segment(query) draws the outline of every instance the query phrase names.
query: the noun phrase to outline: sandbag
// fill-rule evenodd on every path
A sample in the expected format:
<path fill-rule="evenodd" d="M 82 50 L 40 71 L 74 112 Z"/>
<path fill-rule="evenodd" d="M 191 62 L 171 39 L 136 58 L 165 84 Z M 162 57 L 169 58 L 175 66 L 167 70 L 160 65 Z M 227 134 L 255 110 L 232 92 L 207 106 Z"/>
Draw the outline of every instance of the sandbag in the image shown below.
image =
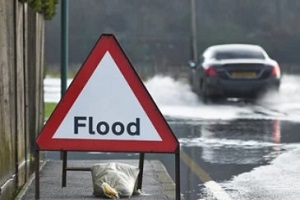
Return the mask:
<path fill-rule="evenodd" d="M 112 199 L 116 199 L 120 197 L 129 197 L 133 195 L 136 191 L 136 186 L 139 170 L 137 167 L 122 163 L 117 163 L 111 162 L 113 163 L 102 163 L 93 165 L 91 169 L 93 185 L 93 194 L 96 196 L 102 197 L 106 196 Z"/>

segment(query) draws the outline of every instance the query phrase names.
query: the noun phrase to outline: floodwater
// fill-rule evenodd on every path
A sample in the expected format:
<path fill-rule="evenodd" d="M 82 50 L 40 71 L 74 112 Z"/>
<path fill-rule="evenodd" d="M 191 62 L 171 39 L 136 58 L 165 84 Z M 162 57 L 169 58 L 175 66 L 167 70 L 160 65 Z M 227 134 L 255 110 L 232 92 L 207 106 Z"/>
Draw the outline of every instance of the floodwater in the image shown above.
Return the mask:
<path fill-rule="evenodd" d="M 269 200 L 284 199 L 295 200 L 300 198 L 300 177 L 299 173 L 300 167 L 300 88 L 300 77 L 295 75 L 283 75 L 280 93 L 271 93 L 254 102 L 247 102 L 236 99 L 210 104 L 205 104 L 193 93 L 185 80 L 175 80 L 171 77 L 161 76 L 156 76 L 146 81 L 145 85 L 152 97 L 167 120 L 181 145 L 181 192 L 186 200 L 205 199 L 219 199 L 248 200 L 256 199 Z M 55 102 L 59 101 L 59 79 L 46 78 L 45 83 L 45 100 Z M 145 159 L 160 159 L 165 165 L 172 177 L 174 177 L 174 159 L 166 155 L 147 155 Z M 118 157 L 114 154 L 104 153 L 82 153 L 70 154 L 70 159 L 83 159 L 88 154 L 89 159 L 98 158 L 100 154 L 103 159 Z M 138 154 L 125 154 L 129 158 L 136 158 Z"/>
<path fill-rule="evenodd" d="M 203 103 L 190 89 L 189 85 L 183 80 L 174 80 L 172 77 L 156 76 L 146 81 L 145 84 L 149 92 L 161 111 L 166 116 L 187 120 L 228 120 L 240 118 L 273 119 L 293 121 L 300 121 L 300 106 L 299 102 L 300 98 L 300 77 L 295 75 L 284 75 L 282 81 L 279 94 L 273 93 L 267 94 L 255 103 L 244 102 L 237 99 L 230 99 L 228 101 L 217 104 L 208 105 Z M 44 82 L 45 86 L 45 102 L 58 102 L 60 98 L 60 79 L 56 78 L 46 78 Z M 72 82 L 68 79 L 68 83 Z"/>

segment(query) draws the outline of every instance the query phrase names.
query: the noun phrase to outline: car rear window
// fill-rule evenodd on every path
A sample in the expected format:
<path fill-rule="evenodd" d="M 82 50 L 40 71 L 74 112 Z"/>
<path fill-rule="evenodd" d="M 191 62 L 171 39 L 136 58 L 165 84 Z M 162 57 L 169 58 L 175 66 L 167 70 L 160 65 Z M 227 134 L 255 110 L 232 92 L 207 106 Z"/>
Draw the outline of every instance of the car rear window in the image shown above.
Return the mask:
<path fill-rule="evenodd" d="M 235 49 L 237 50 L 224 50 L 216 51 L 214 56 L 216 60 L 231 59 L 264 59 L 265 57 L 263 53 L 259 51 L 251 50 L 239 49 Z"/>

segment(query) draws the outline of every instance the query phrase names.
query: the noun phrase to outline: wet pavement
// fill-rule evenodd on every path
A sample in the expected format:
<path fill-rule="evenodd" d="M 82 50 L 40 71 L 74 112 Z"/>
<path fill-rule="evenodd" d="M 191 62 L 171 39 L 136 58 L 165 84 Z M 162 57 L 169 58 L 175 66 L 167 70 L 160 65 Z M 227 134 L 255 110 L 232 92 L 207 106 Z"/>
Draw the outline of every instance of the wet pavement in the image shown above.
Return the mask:
<path fill-rule="evenodd" d="M 40 173 L 40 199 L 70 199 L 68 200 L 77 199 L 108 199 L 104 197 L 103 198 L 94 196 L 93 191 L 92 176 L 90 171 L 67 171 L 67 183 L 66 187 L 61 187 L 62 172 L 62 161 L 52 161 L 45 162 Z M 145 200 L 162 200 L 175 199 L 175 185 L 162 164 L 158 161 L 145 161 L 141 194 L 137 194 L 130 197 L 130 199 Z M 95 160 L 75 160 L 67 162 L 71 167 L 89 168 L 95 164 L 112 162 L 128 164 L 132 166 L 138 166 L 138 160 L 103 160 L 99 161 Z M 30 200 L 35 199 L 36 195 L 35 184 L 35 180 L 33 176 L 26 186 L 25 186 L 16 199 L 19 200 Z"/>

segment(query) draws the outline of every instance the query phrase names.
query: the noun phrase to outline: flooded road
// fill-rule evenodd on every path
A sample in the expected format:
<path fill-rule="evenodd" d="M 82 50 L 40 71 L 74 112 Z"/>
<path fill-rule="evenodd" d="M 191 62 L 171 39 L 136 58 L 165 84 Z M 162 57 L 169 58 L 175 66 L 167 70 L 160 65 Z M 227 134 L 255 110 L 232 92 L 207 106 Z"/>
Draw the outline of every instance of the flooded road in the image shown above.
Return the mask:
<path fill-rule="evenodd" d="M 299 173 L 300 165 L 300 76 L 286 75 L 282 79 L 282 83 L 279 94 L 267 94 L 256 102 L 246 102 L 235 99 L 211 104 L 204 104 L 195 94 L 191 92 L 189 86 L 185 81 L 175 80 L 169 77 L 157 76 L 145 82 L 146 86 L 180 142 L 181 148 L 181 192 L 186 200 L 205 199 L 228 199 L 239 200 L 261 199 L 265 200 L 300 199 L 300 177 Z M 82 153 L 69 153 L 69 159 L 101 159 L 138 158 L 138 154 L 123 154 L 90 152 Z M 146 159 L 160 159 L 168 170 L 171 176 L 174 177 L 174 160 L 173 155 L 147 154 Z M 46 79 L 44 84 L 49 86 L 48 95 L 44 100 L 49 101 L 57 101 L 59 97 L 59 89 L 48 85 L 55 85 L 54 80 Z M 48 158 L 57 159 L 58 153 L 47 153 Z"/>
<path fill-rule="evenodd" d="M 230 121 L 212 121 L 194 122 L 187 124 L 177 124 L 172 126 L 176 133 L 181 145 L 182 157 L 188 156 L 188 159 L 182 159 L 183 164 L 182 169 L 187 171 L 182 180 L 182 186 L 187 188 L 182 190 L 186 199 L 210 199 L 209 196 L 213 191 L 206 187 L 204 183 L 213 181 L 221 185 L 225 192 L 234 199 L 285 199 L 272 196 L 261 198 L 252 198 L 256 194 L 258 190 L 253 188 L 253 184 L 259 187 L 272 187 L 274 190 L 279 191 L 288 184 L 293 185 L 290 189 L 291 194 L 296 193 L 300 195 L 295 184 L 300 184 L 300 181 L 295 182 L 295 172 L 300 169 L 296 152 L 300 153 L 300 141 L 299 132 L 300 124 L 292 122 L 275 120 L 243 119 L 238 119 Z M 282 160 L 281 156 L 290 155 L 290 160 Z M 241 181 L 244 187 L 239 189 Z M 240 178 L 246 176 L 250 177 L 246 179 Z M 195 163 L 197 167 L 192 167 Z M 278 173 L 278 166 L 280 170 Z M 249 179 L 253 180 L 249 182 Z"/>

